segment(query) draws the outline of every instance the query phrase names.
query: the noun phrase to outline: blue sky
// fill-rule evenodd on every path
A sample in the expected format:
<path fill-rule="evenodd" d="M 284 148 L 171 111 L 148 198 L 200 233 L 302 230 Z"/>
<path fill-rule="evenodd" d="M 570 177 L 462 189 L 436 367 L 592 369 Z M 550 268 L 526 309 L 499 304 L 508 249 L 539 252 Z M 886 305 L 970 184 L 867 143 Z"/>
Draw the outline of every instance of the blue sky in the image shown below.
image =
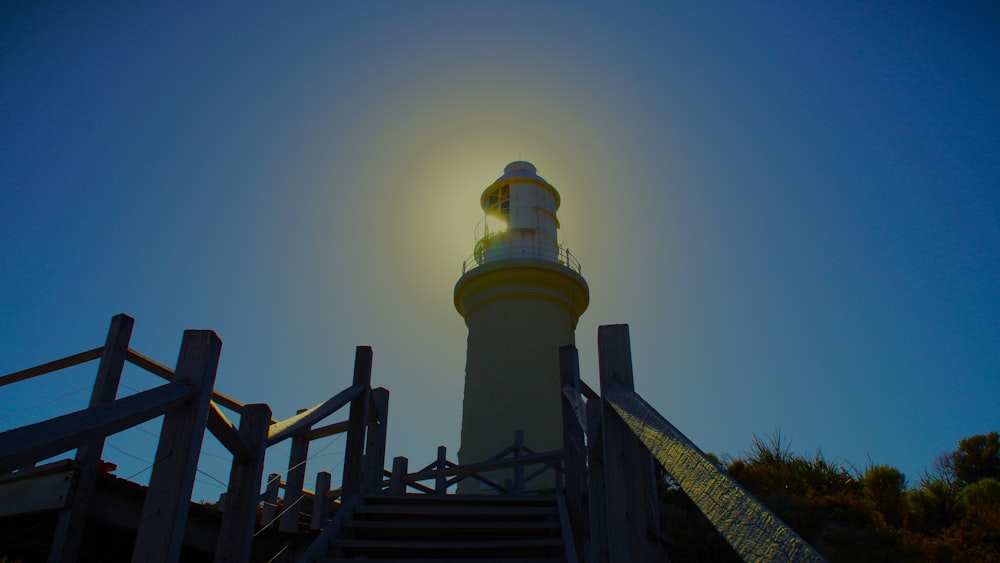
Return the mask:
<path fill-rule="evenodd" d="M 167 5 L 121 3 L 13 2 L 0 7 L 0 371 L 7 373 L 100 345 L 112 315 L 122 311 L 137 319 L 132 347 L 172 365 L 185 328 L 214 328 L 225 341 L 217 388 L 245 402 L 268 402 L 281 419 L 349 385 L 355 345 L 374 345 L 374 382 L 392 390 L 389 453 L 429 463 L 439 443 L 458 449 L 466 330 L 452 303 L 452 289 L 473 246 L 479 194 L 511 160 L 528 159 L 561 192 L 562 239 L 582 262 L 592 300 L 576 331 L 584 380 L 596 382 L 596 335 L 599 324 L 630 323 L 637 390 L 704 450 L 739 456 L 753 438 L 780 429 L 796 450 L 859 466 L 880 462 L 898 466 L 913 483 L 925 467 L 964 436 L 997 429 L 1000 388 L 1000 85 L 996 8 L 986 3 L 669 3 L 447 2 Z M 95 366 L 0 389 L 0 429 L 80 408 Z M 140 480 L 153 437 L 135 430 L 112 438 L 105 455 Z M 222 447 L 210 439 L 197 495 L 213 498 L 227 470 Z M 310 473 L 336 462 L 337 444 L 323 444 Z M 130 367 L 124 382 L 134 390 L 158 383 Z M 267 470 L 280 471 L 284 454 L 274 453 Z"/>

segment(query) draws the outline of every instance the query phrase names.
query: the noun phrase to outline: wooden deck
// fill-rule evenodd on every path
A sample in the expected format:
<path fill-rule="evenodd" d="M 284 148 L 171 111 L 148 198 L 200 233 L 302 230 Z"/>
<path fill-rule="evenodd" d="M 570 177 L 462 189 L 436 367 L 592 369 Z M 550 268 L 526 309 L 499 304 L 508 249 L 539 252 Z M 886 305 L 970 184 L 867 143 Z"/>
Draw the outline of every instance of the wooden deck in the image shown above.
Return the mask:
<path fill-rule="evenodd" d="M 81 468 L 75 460 L 66 459 L 0 477 L 0 526 L 2 530 L 4 554 L 14 553 L 26 563 L 47 560 L 60 514 L 72 499 L 72 483 L 78 478 Z M 100 473 L 95 480 L 90 509 L 78 553 L 78 561 L 127 562 L 132 560 L 132 553 L 147 487 L 106 473 Z M 209 562 L 213 560 L 222 513 L 209 506 L 192 502 L 189 508 L 181 552 L 181 561 Z"/>
<path fill-rule="evenodd" d="M 89 408 L 0 433 L 0 555 L 31 562 L 118 561 L 247 563 L 252 562 L 309 563 L 367 559 L 385 561 L 492 561 L 551 562 L 667 561 L 660 539 L 652 452 L 669 473 L 680 472 L 678 450 L 689 460 L 702 454 L 634 392 L 627 325 L 602 326 L 599 330 L 600 394 L 580 381 L 577 350 L 570 345 L 559 349 L 564 449 L 535 453 L 517 431 L 512 445 L 487 460 L 461 466 L 449 460 L 443 445 L 431 464 L 410 472 L 407 458 L 393 458 L 391 472 L 385 468 L 389 391 L 371 387 L 372 348 L 358 346 L 350 385 L 328 399 L 285 420 L 273 420 L 268 404 L 245 405 L 213 389 L 222 341 L 212 331 L 186 331 L 174 370 L 128 348 L 133 319 L 121 314 L 113 318 L 105 346 L 0 377 L 0 387 L 100 358 Z M 726 495 L 711 497 L 718 510 L 703 510 L 727 539 L 745 558 L 764 548 L 778 560 L 823 561 L 777 519 L 769 520 L 767 538 L 760 538 L 758 520 L 726 517 L 754 504 L 754 498 Z M 148 488 L 103 472 L 102 453 L 105 437 L 161 415 L 164 420 Z M 234 456 L 222 511 L 189 501 L 205 432 L 211 432 Z M 346 432 L 341 488 L 331 489 L 331 473 L 316 472 L 316 491 L 303 490 L 311 440 Z M 124 362 L 130 362 L 169 382 L 126 397 L 116 398 Z M 263 479 L 262 470 L 269 446 L 291 440 L 287 471 Z M 474 479 L 496 495 L 447 495 L 447 491 L 466 479 Z M 701 464 L 709 476 L 680 480 L 689 497 L 713 483 L 712 464 Z M 544 472 L 554 472 L 550 494 L 528 494 L 533 479 Z M 36 467 L 35 463 L 77 449 L 76 458 Z M 346 407 L 348 419 L 330 423 L 323 420 Z M 229 421 L 221 406 L 239 415 L 238 426 Z"/>

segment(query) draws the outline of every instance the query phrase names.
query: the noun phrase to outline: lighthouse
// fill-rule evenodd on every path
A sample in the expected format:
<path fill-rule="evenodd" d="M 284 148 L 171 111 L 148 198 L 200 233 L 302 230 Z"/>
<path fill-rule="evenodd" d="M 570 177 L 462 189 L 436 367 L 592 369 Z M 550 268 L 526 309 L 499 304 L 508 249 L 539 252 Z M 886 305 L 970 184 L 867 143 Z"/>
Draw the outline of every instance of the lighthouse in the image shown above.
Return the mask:
<path fill-rule="evenodd" d="M 578 262 L 558 240 L 560 195 L 529 162 L 516 161 L 506 165 L 503 175 L 486 188 L 479 201 L 484 214 L 476 229 L 473 255 L 463 263 L 463 272 L 454 289 L 454 304 L 468 327 L 467 353 L 459 464 L 486 461 L 513 443 L 516 429 L 524 432 L 524 445 L 536 452 L 562 449 L 561 394 L 559 379 L 559 347 L 574 344 L 574 332 L 579 318 L 589 304 L 589 289 Z M 554 482 L 551 472 L 528 484 L 529 489 L 551 488 Z M 472 478 L 460 483 L 459 493 L 477 493 L 480 484 Z M 489 477 L 502 483 L 512 472 L 492 472 Z"/>

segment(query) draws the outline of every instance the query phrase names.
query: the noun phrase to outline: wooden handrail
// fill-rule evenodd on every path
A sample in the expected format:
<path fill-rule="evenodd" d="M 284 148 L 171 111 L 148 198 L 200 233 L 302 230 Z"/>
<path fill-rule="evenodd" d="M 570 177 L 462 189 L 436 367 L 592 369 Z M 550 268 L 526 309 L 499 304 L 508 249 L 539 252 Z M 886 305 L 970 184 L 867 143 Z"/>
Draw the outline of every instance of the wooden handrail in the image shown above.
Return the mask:
<path fill-rule="evenodd" d="M 559 493 L 556 498 L 560 521 L 561 535 L 564 544 L 565 556 L 567 563 L 578 563 L 578 558 L 575 542 L 575 534 L 569 514 L 565 497 Z"/>
<path fill-rule="evenodd" d="M 16 469 L 40 459 L 44 459 L 76 447 L 95 438 L 111 435 L 161 415 L 172 407 L 194 396 L 198 391 L 189 381 L 183 380 L 166 384 L 162 386 L 119 399 L 111 403 L 102 404 L 30 425 L 0 433 L 0 449 L 4 454 L 0 461 L 0 472 Z"/>
<path fill-rule="evenodd" d="M 633 390 L 617 381 L 612 381 L 604 391 L 604 400 L 627 429 L 633 433 L 640 443 L 677 482 L 681 489 L 736 552 L 746 560 L 759 559 L 818 563 L 826 561 L 819 553 L 707 456 L 692 442 Z"/>
<path fill-rule="evenodd" d="M 207 421 L 207 428 L 219 441 L 228 450 L 237 458 L 244 461 L 252 460 L 255 456 L 254 452 L 250 449 L 240 436 L 238 428 L 230 422 L 223 412 L 218 407 L 214 402 L 210 402 L 209 409 L 209 415 Z"/>
<path fill-rule="evenodd" d="M 346 432 L 349 427 L 349 421 L 345 420 L 309 430 L 304 435 L 305 438 L 310 441 Z"/>
<path fill-rule="evenodd" d="M 146 370 L 151 373 L 169 381 L 173 380 L 174 371 L 169 367 L 154 360 L 142 354 L 131 348 L 127 350 L 127 360 L 131 363 Z"/>
<path fill-rule="evenodd" d="M 127 360 L 131 363 L 143 369 L 168 381 L 173 381 L 174 373 L 172 369 L 165 365 L 129 347 L 127 354 Z M 213 390 L 213 402 L 217 404 L 225 407 L 235 412 L 242 414 L 245 405 L 235 399 L 216 390 Z M 272 418 L 271 420 L 272 424 L 278 421 Z"/>
<path fill-rule="evenodd" d="M 432 479 L 443 476 L 469 475 L 475 473 L 539 463 L 545 463 L 554 467 L 550 462 L 560 459 L 563 454 L 562 449 L 546 452 L 487 462 L 482 462 L 464 465 L 458 465 L 444 469 L 425 470 L 407 475 L 405 479 L 407 483 Z"/>
<path fill-rule="evenodd" d="M 270 429 L 267 443 L 269 447 L 290 437 L 294 434 L 311 426 L 341 408 L 364 391 L 365 386 L 360 384 L 354 384 L 335 396 L 301 413 L 289 418 L 272 424 Z"/>
<path fill-rule="evenodd" d="M 414 488 L 426 494 L 437 494 L 434 488 L 421 484 L 417 482 L 407 482 L 404 478 L 404 482 L 407 487 Z"/>
<path fill-rule="evenodd" d="M 104 350 L 103 346 L 36 366 L 0 377 L 0 387 L 63 369 L 71 367 L 100 358 Z"/>

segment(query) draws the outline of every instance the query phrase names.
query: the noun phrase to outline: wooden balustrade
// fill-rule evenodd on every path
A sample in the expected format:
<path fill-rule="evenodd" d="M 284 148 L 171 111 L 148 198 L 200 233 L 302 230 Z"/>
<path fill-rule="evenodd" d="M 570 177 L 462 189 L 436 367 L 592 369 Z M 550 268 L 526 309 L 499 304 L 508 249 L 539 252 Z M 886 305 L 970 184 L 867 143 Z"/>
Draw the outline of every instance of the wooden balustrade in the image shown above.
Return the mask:
<path fill-rule="evenodd" d="M 100 359 L 89 408 L 0 433 L 0 473 L 23 470 L 48 457 L 77 448 L 72 500 L 60 510 L 49 554 L 49 562 L 77 561 L 84 525 L 90 512 L 105 437 L 163 414 L 164 421 L 136 535 L 133 561 L 179 561 L 201 443 L 207 430 L 233 455 L 215 550 L 215 562 L 248 562 L 256 533 L 286 535 L 308 530 L 323 530 L 307 553 L 324 553 L 346 512 L 365 495 L 413 491 L 442 495 L 463 479 L 474 478 L 498 494 L 524 494 L 533 478 L 553 470 L 567 553 L 588 562 L 654 560 L 661 556 L 647 534 L 658 528 L 652 455 L 604 396 L 609 389 L 635 391 L 627 325 L 601 326 L 599 332 L 600 395 L 580 380 L 578 352 L 572 345 L 559 349 L 563 450 L 536 452 L 525 443 L 523 432 L 515 432 L 513 443 L 489 459 L 461 466 L 447 459 L 447 447 L 440 446 L 433 462 L 411 473 L 407 457 L 394 457 L 391 472 L 385 469 L 389 390 L 371 387 L 372 348 L 357 346 L 351 385 L 332 397 L 285 420 L 274 420 L 269 405 L 242 403 L 213 389 L 222 342 L 212 331 L 185 331 L 176 368 L 172 369 L 128 348 L 134 321 L 126 315 L 115 315 L 104 346 L 0 377 L 0 387 Z M 347 433 L 340 488 L 331 488 L 332 475 L 318 470 L 315 492 L 304 489 L 311 441 L 343 433 Z M 164 385 L 115 399 L 125 361 L 166 380 Z M 261 495 L 263 466 L 268 447 L 291 440 L 287 473 L 269 475 Z M 498 470 L 510 470 L 511 478 L 501 485 L 485 475 Z M 323 420 L 348 406 L 348 419 L 322 425 Z M 229 420 L 222 407 L 240 415 L 238 427 Z"/>
<path fill-rule="evenodd" d="M 342 495 L 341 489 L 330 489 L 331 475 L 325 471 L 318 472 L 316 493 L 303 489 L 310 441 L 347 432 L 343 482 L 357 491 L 378 492 L 382 488 L 389 392 L 385 388 L 370 389 L 372 348 L 357 347 L 353 384 L 328 400 L 283 421 L 272 420 L 270 407 L 263 404 L 244 404 L 213 389 L 222 342 L 212 331 L 186 331 L 175 370 L 128 347 L 134 320 L 126 315 L 115 315 L 104 346 L 0 377 L 0 387 L 100 359 L 89 408 L 0 433 L 0 473 L 15 471 L 76 447 L 75 492 L 60 512 L 49 552 L 49 561 L 76 561 L 94 490 L 105 437 L 164 414 L 154 465 L 137 529 L 132 561 L 179 561 L 201 445 L 207 429 L 234 455 L 228 485 L 221 503 L 222 517 L 215 550 L 217 562 L 248 561 L 261 501 L 263 505 L 262 526 L 276 524 L 281 532 L 297 532 L 300 528 L 299 506 L 312 506 L 308 527 L 316 530 L 326 525 L 331 501 Z M 125 361 L 168 381 L 164 385 L 115 400 Z M 285 481 L 272 473 L 261 496 L 261 480 L 267 448 L 288 439 L 293 442 Z M 350 404 L 348 420 L 317 427 L 317 423 Z M 238 427 L 228 420 L 220 405 L 241 415 Z M 284 514 L 279 519 L 277 509 L 280 491 L 284 490 Z"/>

